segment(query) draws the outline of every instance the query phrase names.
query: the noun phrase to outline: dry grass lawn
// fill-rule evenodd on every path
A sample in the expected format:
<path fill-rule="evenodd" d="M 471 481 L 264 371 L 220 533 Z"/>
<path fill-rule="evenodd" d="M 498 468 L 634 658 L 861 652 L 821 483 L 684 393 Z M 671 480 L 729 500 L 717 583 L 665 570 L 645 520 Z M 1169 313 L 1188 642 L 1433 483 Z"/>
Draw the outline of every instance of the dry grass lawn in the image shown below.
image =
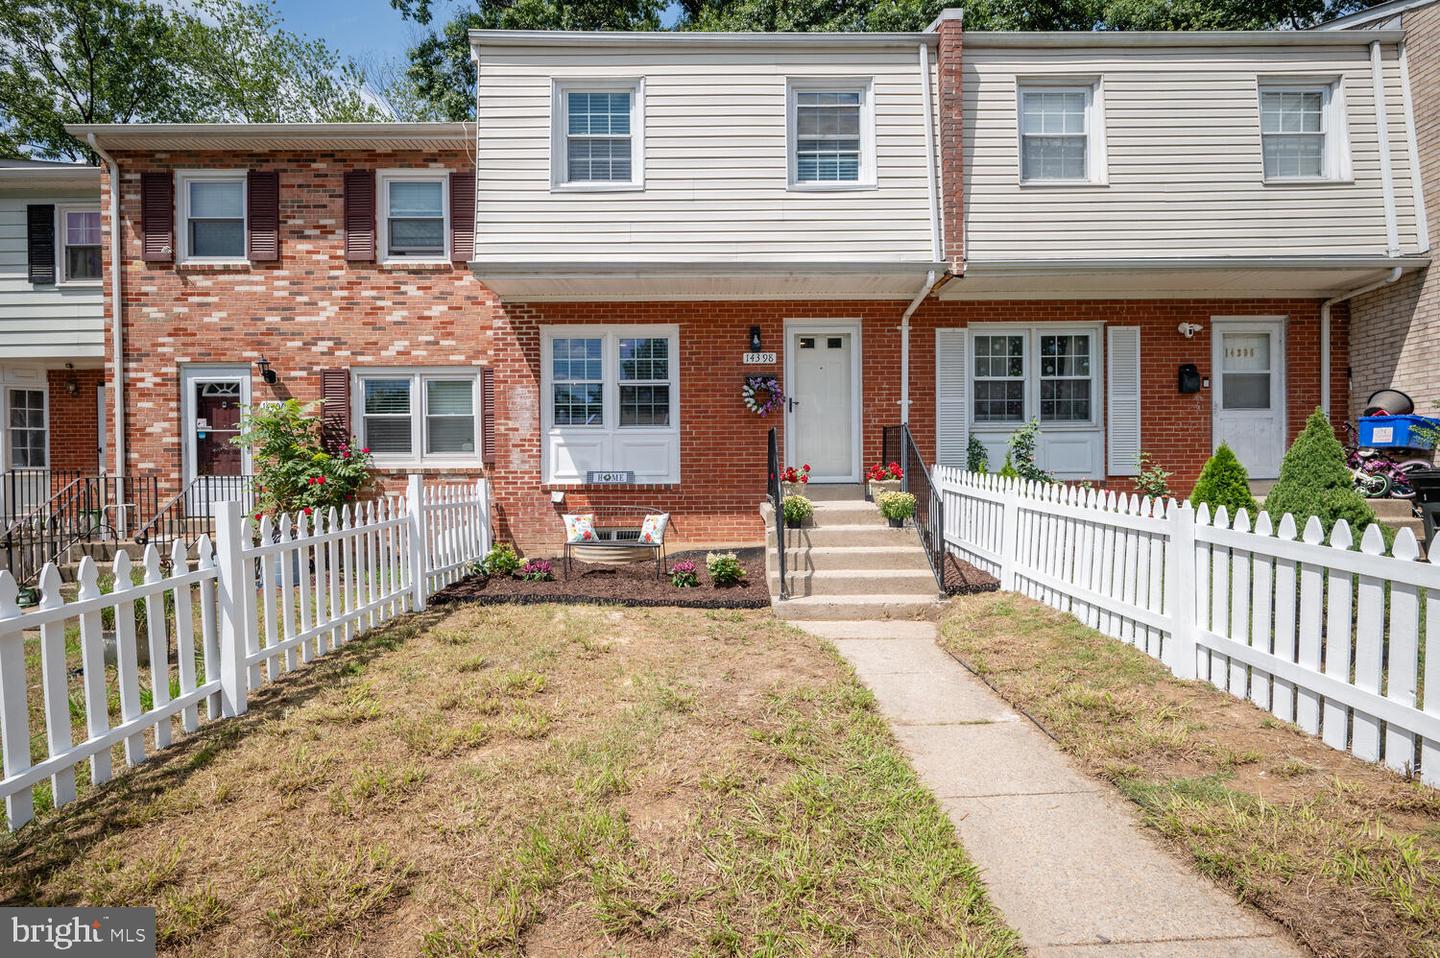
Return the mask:
<path fill-rule="evenodd" d="M 1342 958 L 1440 955 L 1440 793 L 1331 749 L 1297 729 L 1204 683 L 1181 682 L 1143 653 L 1029 599 L 1008 593 L 958 599 L 942 627 L 942 644 L 1038 722 L 1091 773 L 1111 782 L 1140 806 L 1144 820 L 1201 870 L 1292 930 L 1315 954 Z"/>
<path fill-rule="evenodd" d="M 947 819 L 907 765 L 867 693 L 830 649 L 762 613 L 603 609 L 583 606 L 463 607 L 405 619 L 264 688 L 243 719 L 207 726 L 140 768 L 0 842 L 0 905 L 156 905 L 163 955 L 219 955 L 752 955 L 1019 956 L 1018 941 L 991 909 Z"/>

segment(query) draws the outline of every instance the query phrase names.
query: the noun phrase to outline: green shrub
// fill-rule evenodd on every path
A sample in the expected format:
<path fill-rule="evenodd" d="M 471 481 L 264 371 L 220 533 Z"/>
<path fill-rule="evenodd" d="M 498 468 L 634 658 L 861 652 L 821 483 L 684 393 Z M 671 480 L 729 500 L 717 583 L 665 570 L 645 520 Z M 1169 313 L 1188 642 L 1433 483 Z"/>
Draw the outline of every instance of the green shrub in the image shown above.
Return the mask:
<path fill-rule="evenodd" d="M 984 445 L 977 437 L 972 435 L 969 439 L 967 446 L 967 470 L 971 472 L 985 473 L 989 472 L 988 454 Z"/>
<path fill-rule="evenodd" d="M 905 492 L 887 492 L 876 497 L 876 501 L 882 514 L 887 520 L 906 519 L 914 516 L 916 507 L 916 499 L 913 494 Z"/>
<path fill-rule="evenodd" d="M 1222 442 L 1204 466 L 1190 497 L 1191 504 L 1196 507 L 1203 503 L 1208 505 L 1212 514 L 1223 504 L 1231 518 L 1243 507 L 1253 519 L 1259 511 L 1259 506 L 1250 491 L 1248 473 L 1228 445 Z"/>
<path fill-rule="evenodd" d="M 1155 499 L 1171 496 L 1169 480 L 1174 474 L 1159 465 L 1150 453 L 1141 450 L 1137 457 L 1137 465 L 1140 470 L 1133 483 L 1139 494 Z"/>
<path fill-rule="evenodd" d="M 745 578 L 744 568 L 734 552 L 728 553 L 709 553 L 706 557 L 706 567 L 712 582 L 719 587 L 731 586 L 740 582 Z"/>
<path fill-rule="evenodd" d="M 303 404 L 293 398 L 277 404 L 261 404 L 241 418 L 240 433 L 230 442 L 251 449 L 254 466 L 257 513 L 325 512 L 354 501 L 372 484 L 370 449 L 356 449 L 348 442 L 340 443 L 333 453 L 325 449 L 321 434 L 321 419 L 313 413 L 318 403 Z"/>
<path fill-rule="evenodd" d="M 1007 463 L 1011 463 L 1013 471 L 1020 478 L 1039 483 L 1052 483 L 1056 481 L 1053 475 L 1039 467 L 1037 461 L 1037 450 L 1040 428 L 1038 419 L 1032 419 L 1014 433 L 1008 441 Z"/>
<path fill-rule="evenodd" d="M 785 524 L 793 526 L 799 526 L 812 517 L 814 512 L 813 505 L 809 499 L 800 495 L 790 495 L 783 498 L 782 508 Z"/>
<path fill-rule="evenodd" d="M 998 474 L 1001 478 L 1014 479 L 1020 477 L 1018 472 L 1013 464 L 1011 454 L 1007 451 L 1004 461 Z"/>
<path fill-rule="evenodd" d="M 1344 451 L 1323 411 L 1317 408 L 1310 416 L 1304 429 L 1284 457 L 1278 481 L 1266 498 L 1264 508 L 1276 522 L 1286 513 L 1292 514 L 1301 530 L 1310 516 L 1318 516 L 1327 537 L 1336 522 L 1343 518 L 1349 524 L 1357 543 L 1364 528 L 1376 521 L 1375 513 L 1361 495 L 1354 490 Z"/>
<path fill-rule="evenodd" d="M 521 567 L 521 562 L 513 546 L 507 543 L 496 543 L 478 564 L 475 571 L 481 574 L 503 577 L 509 577 L 515 574 Z"/>

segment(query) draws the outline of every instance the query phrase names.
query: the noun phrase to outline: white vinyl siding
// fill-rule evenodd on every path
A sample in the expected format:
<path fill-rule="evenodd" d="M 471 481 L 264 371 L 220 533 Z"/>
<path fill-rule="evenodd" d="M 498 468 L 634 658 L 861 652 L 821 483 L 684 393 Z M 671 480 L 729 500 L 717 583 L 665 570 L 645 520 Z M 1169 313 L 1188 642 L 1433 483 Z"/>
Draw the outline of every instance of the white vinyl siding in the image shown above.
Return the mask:
<path fill-rule="evenodd" d="M 1015 260 L 1338 255 L 1384 255 L 1387 240 L 1369 51 L 1365 45 L 1316 47 L 1288 46 L 1003 48 L 969 38 L 966 45 L 962 88 L 967 162 L 965 173 L 966 254 L 971 264 Z M 1107 176 L 1104 184 L 1078 184 L 1059 190 L 1020 184 L 1016 85 L 1052 78 L 1065 84 L 1077 76 L 1102 77 Z M 1325 77 L 1333 78 L 1341 92 L 1352 176 L 1335 180 L 1267 182 L 1264 175 L 1259 92 L 1262 87 L 1289 79 L 1310 86 Z M 1383 54 L 1389 133 L 1402 251 L 1416 250 L 1415 222 L 1402 91 L 1394 44 L 1385 44 Z"/>
<path fill-rule="evenodd" d="M 28 193 L 15 192 L 0 196 L 0 354 L 7 359 L 101 357 L 104 353 L 103 293 L 101 285 L 93 282 L 37 287 L 28 282 L 27 204 L 51 204 L 58 207 L 88 205 L 94 208 L 98 192 L 53 194 L 36 191 Z M 61 238 L 57 235 L 57 253 Z"/>
<path fill-rule="evenodd" d="M 792 261 L 932 261 L 921 82 L 916 45 L 795 48 L 745 44 L 691 46 L 678 41 L 660 48 L 480 46 L 476 260 L 503 263 L 561 260 L 578 264 L 652 260 L 717 262 Z M 874 121 L 875 188 L 831 190 L 791 188 L 787 104 L 793 80 L 854 86 L 857 77 L 869 79 Z M 554 173 L 551 147 L 558 115 L 554 89 L 626 84 L 643 75 L 643 110 L 636 113 L 636 131 L 644 134 L 643 189 L 568 189 Z"/>

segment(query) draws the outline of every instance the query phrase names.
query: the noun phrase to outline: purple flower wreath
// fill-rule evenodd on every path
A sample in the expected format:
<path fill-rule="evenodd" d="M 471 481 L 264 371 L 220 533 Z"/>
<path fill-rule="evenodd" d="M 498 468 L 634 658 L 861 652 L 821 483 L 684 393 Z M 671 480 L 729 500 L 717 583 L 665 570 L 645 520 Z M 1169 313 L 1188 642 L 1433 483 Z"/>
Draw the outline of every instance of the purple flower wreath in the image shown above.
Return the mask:
<path fill-rule="evenodd" d="M 772 376 L 752 376 L 746 378 L 742 391 L 742 397 L 747 409 L 760 416 L 765 416 L 784 400 L 779 380 Z M 764 399 L 759 398 L 763 395 Z"/>

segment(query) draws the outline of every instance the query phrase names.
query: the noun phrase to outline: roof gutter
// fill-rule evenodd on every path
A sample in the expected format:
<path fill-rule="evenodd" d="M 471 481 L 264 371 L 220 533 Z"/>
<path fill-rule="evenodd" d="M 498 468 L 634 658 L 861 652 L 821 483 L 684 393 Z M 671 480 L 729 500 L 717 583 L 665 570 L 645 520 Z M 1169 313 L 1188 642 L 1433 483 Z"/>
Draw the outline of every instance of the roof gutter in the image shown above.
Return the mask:
<path fill-rule="evenodd" d="M 1262 46 L 1355 46 L 1373 42 L 1397 43 L 1404 38 L 1404 30 L 1383 29 L 1326 32 L 1320 31 L 1083 31 L 1061 32 L 999 31 L 966 31 L 965 47 L 1000 48 L 1163 47 L 1211 47 L 1224 48 Z"/>
<path fill-rule="evenodd" d="M 1394 283 L 1399 280 L 1403 272 L 1402 266 L 1394 266 L 1384 278 L 1323 301 L 1320 308 L 1321 408 L 1326 416 L 1330 418 L 1332 381 L 1331 370 L 1332 359 L 1331 330 L 1331 309 L 1334 305 Z"/>
<path fill-rule="evenodd" d="M 115 477 L 124 478 L 126 456 L 123 345 L 122 254 L 122 227 L 120 217 L 120 176 L 117 162 L 96 143 L 96 135 L 92 132 L 87 135 L 88 146 L 108 165 L 109 177 L 111 275 L 111 347 L 112 379 L 109 398 L 112 408 L 114 431 L 112 446 L 114 451 Z"/>

